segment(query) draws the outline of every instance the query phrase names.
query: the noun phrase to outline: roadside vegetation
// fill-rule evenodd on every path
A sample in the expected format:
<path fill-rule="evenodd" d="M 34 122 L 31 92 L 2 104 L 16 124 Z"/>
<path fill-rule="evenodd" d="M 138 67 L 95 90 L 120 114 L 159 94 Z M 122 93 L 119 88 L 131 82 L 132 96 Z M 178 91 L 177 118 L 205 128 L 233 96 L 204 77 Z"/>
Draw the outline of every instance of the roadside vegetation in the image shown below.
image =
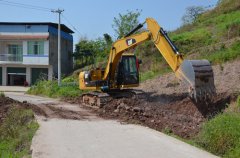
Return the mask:
<path fill-rule="evenodd" d="M 203 125 L 201 130 L 198 136 L 195 141 L 195 143 L 210 152 L 219 156 L 229 158 L 235 158 L 240 157 L 240 103 L 240 96 L 239 96 L 236 103 L 234 103 L 227 108 L 226 111 L 218 115 L 204 124 Z"/>
<path fill-rule="evenodd" d="M 82 92 L 79 88 L 77 83 L 73 82 L 67 83 L 63 80 L 62 86 L 58 86 L 58 84 L 57 80 L 51 81 L 44 80 L 40 80 L 33 86 L 29 89 L 27 93 L 29 94 L 45 96 L 55 98 L 68 98 L 79 97 L 82 93 Z M 73 79 L 69 77 L 65 80 L 73 80 Z"/>
<path fill-rule="evenodd" d="M 30 148 L 32 139 L 35 133 L 39 126 L 34 117 L 33 111 L 32 110 L 23 108 L 7 99 L 3 96 L 1 96 L 0 99 L 1 99 L 0 112 L 1 117 L 0 118 L 0 157 L 7 158 L 14 158 L 31 157 L 31 153 Z"/>

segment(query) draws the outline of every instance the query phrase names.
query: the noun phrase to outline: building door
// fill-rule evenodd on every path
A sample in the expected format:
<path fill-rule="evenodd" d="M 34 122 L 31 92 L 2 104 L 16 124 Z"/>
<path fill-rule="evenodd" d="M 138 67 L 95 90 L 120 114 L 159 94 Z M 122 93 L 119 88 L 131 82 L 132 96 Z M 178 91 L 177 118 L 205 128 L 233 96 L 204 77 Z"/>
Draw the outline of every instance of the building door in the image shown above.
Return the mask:
<path fill-rule="evenodd" d="M 8 79 L 8 85 L 13 86 L 24 86 L 24 82 L 26 81 L 26 68 L 9 67 L 8 67 L 7 69 Z"/>
<path fill-rule="evenodd" d="M 48 68 L 32 68 L 31 71 L 31 76 L 32 74 L 31 78 L 31 82 L 32 86 L 34 84 L 39 80 L 47 80 L 48 78 Z"/>

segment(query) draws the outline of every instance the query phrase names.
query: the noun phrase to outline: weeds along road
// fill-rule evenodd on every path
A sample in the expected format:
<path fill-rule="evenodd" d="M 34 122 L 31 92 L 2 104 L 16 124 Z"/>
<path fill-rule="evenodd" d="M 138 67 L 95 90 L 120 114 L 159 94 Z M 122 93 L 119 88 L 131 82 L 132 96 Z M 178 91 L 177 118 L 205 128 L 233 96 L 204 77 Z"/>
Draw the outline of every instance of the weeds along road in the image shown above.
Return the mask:
<path fill-rule="evenodd" d="M 37 113 L 37 117 L 40 127 L 33 139 L 32 144 L 32 158 L 66 158 L 70 157 L 85 158 L 120 158 L 124 157 L 129 158 L 160 158 L 158 157 L 171 158 L 175 157 L 182 158 L 212 158 L 217 157 L 211 154 L 173 138 L 164 134 L 142 126 L 121 124 L 121 123 L 115 120 L 105 120 L 100 118 L 93 113 L 81 107 L 81 105 L 65 103 L 55 99 L 45 98 L 37 96 L 33 96 L 22 93 L 6 92 L 5 95 L 11 98 L 22 102 L 25 101 L 35 105 L 34 111 Z"/>

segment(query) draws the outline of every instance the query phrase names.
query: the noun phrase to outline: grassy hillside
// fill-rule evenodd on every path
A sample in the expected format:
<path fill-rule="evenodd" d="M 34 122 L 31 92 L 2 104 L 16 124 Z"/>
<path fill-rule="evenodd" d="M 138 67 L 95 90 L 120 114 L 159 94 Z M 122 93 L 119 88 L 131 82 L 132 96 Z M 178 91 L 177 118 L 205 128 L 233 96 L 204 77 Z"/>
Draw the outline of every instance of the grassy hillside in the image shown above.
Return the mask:
<path fill-rule="evenodd" d="M 239 0 L 219 0 L 219 1 L 215 8 L 206 11 L 201 14 L 197 18 L 192 24 L 184 25 L 172 32 L 169 32 L 169 36 L 178 48 L 181 53 L 185 55 L 185 58 L 190 59 L 208 59 L 211 63 L 216 64 L 221 63 L 238 58 L 240 54 L 240 4 Z M 152 41 L 147 41 L 137 47 L 135 50 L 136 55 L 143 61 L 141 67 L 141 81 L 149 79 L 166 72 L 171 72 L 170 68 L 154 45 Z M 108 51 L 105 51 L 102 58 L 96 57 L 95 61 L 96 61 L 95 65 L 97 66 L 104 67 L 107 62 Z M 88 70 L 90 66 L 86 66 L 81 70 Z"/>
<path fill-rule="evenodd" d="M 169 36 L 179 49 L 179 51 L 185 55 L 185 58 L 192 59 L 207 59 L 214 64 L 221 63 L 238 58 L 240 54 L 240 4 L 239 0 L 222 0 L 214 9 L 206 11 L 198 17 L 196 21 L 191 24 L 185 25 L 172 32 L 169 33 Z M 147 74 L 152 74 L 148 76 L 151 77 L 163 72 L 169 71 L 168 66 L 159 54 L 152 42 L 148 42 L 138 47 L 136 51 L 138 56 L 143 60 L 142 68 L 142 72 L 145 80 Z"/>
<path fill-rule="evenodd" d="M 172 32 L 169 33 L 169 36 L 179 49 L 179 53 L 180 52 L 185 55 L 185 58 L 190 59 L 207 59 L 214 64 L 223 63 L 240 57 L 240 4 L 239 0 L 222 0 L 214 9 L 206 11 L 200 15 L 192 24 L 185 25 Z M 140 67 L 141 73 L 141 82 L 146 80 L 167 72 L 171 72 L 170 68 L 154 45 L 152 41 L 147 41 L 137 47 L 135 51 L 136 55 L 143 61 Z M 66 96 L 78 96 L 79 92 L 75 87 L 69 87 L 55 88 L 57 87 L 56 83 L 51 83 L 47 82 L 47 84 L 44 82 L 38 84 L 34 87 L 32 87 L 29 93 L 36 94 L 42 94 L 53 97 Z M 73 73 L 74 74 L 66 79 L 78 82 L 78 73 L 83 70 L 89 70 L 92 65 L 88 65 L 81 69 L 80 69 Z M 103 57 L 96 59 L 97 63 L 95 65 L 103 67 L 106 65 L 107 59 L 105 56 L 108 52 L 105 52 Z M 51 84 L 51 86 L 43 86 Z"/>

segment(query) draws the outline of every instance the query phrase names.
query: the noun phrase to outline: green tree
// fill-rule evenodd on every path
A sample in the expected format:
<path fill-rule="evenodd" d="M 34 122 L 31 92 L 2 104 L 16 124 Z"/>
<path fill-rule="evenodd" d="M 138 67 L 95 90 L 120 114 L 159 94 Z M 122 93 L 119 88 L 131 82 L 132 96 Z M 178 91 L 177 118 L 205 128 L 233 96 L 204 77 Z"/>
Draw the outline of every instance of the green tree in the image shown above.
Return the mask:
<path fill-rule="evenodd" d="M 80 39 L 78 44 L 76 44 L 75 49 L 75 51 L 73 55 L 74 56 L 76 61 L 77 61 L 77 65 L 80 67 L 83 67 L 81 66 L 92 64 L 94 62 L 93 57 L 95 53 L 94 46 L 94 41 L 91 41 L 86 38 L 82 38 Z"/>
<path fill-rule="evenodd" d="M 94 62 L 103 60 L 108 54 L 110 50 L 110 48 L 112 44 L 112 39 L 110 35 L 106 34 L 104 34 L 104 37 L 100 37 L 94 40 L 89 40 L 86 38 L 81 38 L 77 44 L 75 46 L 75 51 L 73 55 L 74 55 L 77 68 L 78 67 L 83 67 L 87 65 L 96 64 L 96 63 Z"/>
<path fill-rule="evenodd" d="M 196 21 L 197 17 L 205 11 L 204 7 L 200 6 L 191 6 L 186 8 L 186 12 L 182 18 L 183 23 L 184 25 L 189 24 L 190 24 Z"/>
<path fill-rule="evenodd" d="M 108 47 L 112 45 L 113 42 L 112 37 L 108 34 L 106 33 L 102 36 L 104 36 L 104 39 Z"/>
<path fill-rule="evenodd" d="M 112 28 L 114 29 L 116 37 L 121 38 L 129 32 L 139 24 L 139 20 L 138 19 L 141 14 L 141 11 L 137 10 L 135 11 L 128 11 L 126 12 L 128 13 L 124 14 L 119 13 L 118 17 L 114 17 Z"/>

